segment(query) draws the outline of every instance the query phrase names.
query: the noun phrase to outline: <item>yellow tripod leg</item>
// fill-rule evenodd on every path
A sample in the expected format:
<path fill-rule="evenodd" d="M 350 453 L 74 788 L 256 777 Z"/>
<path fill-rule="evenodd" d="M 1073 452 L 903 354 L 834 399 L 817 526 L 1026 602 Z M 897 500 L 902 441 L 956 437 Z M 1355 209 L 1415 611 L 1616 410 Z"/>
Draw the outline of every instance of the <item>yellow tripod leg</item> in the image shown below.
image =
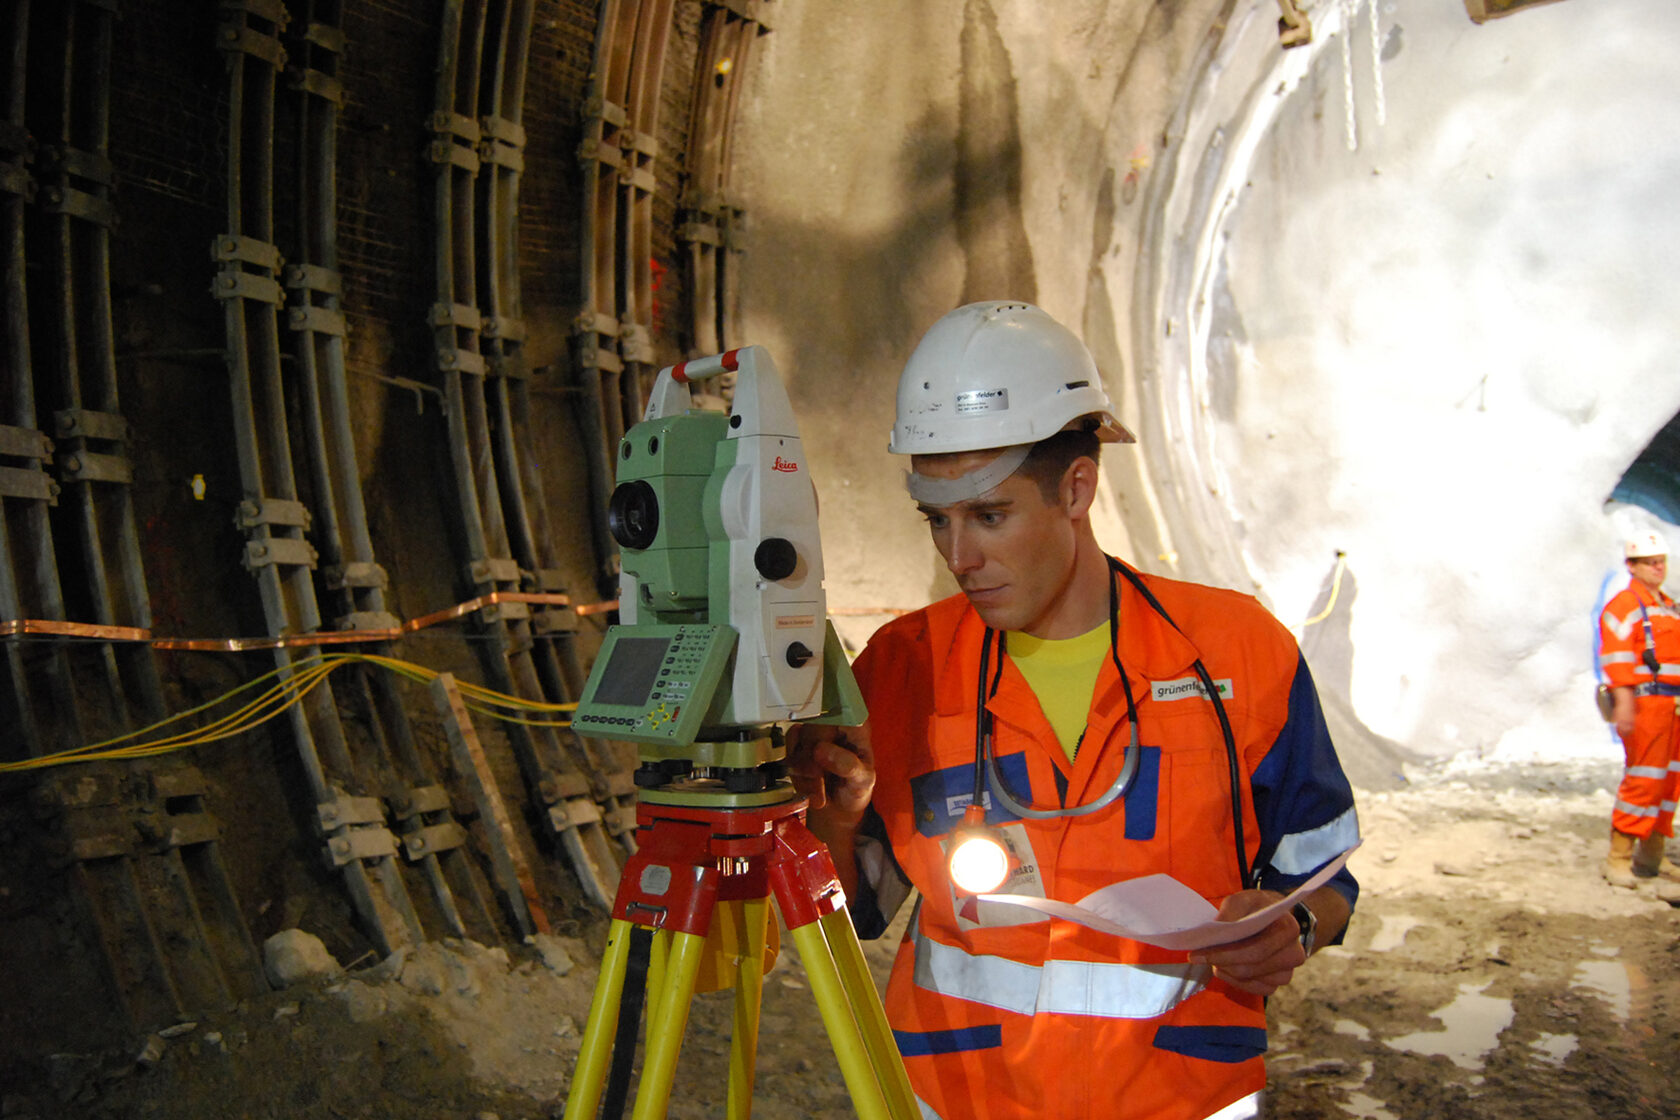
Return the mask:
<path fill-rule="evenodd" d="M 859 1120 L 899 1120 L 889 1111 L 880 1081 L 871 1064 L 869 1052 L 846 995 L 842 980 L 819 920 L 791 930 Z"/>
<path fill-rule="evenodd" d="M 819 921 L 836 964 L 848 1003 L 856 1018 L 871 1064 L 880 1080 L 893 1120 L 916 1120 L 921 1113 L 887 1021 L 882 1003 L 847 911 L 841 908 L 822 917 Z"/>
<path fill-rule="evenodd" d="M 632 1116 L 633 1120 L 660 1120 L 666 1115 L 677 1061 L 706 940 L 704 936 L 685 933 L 672 933 L 660 987 L 649 990 L 656 995 L 657 1003 L 650 1003 L 641 1079 Z"/>
<path fill-rule="evenodd" d="M 730 1054 L 730 1071 L 726 1114 L 727 1120 L 750 1120 L 756 1068 L 756 1057 L 764 976 L 769 910 L 769 899 L 761 898 L 727 903 L 731 908 L 737 907 L 743 952 L 735 974 L 734 1028 Z"/>
<path fill-rule="evenodd" d="M 590 1012 L 568 1094 L 563 1120 L 588 1120 L 595 1115 L 611 1055 L 613 1039 L 628 962 L 631 923 L 615 919 L 611 925 Z"/>

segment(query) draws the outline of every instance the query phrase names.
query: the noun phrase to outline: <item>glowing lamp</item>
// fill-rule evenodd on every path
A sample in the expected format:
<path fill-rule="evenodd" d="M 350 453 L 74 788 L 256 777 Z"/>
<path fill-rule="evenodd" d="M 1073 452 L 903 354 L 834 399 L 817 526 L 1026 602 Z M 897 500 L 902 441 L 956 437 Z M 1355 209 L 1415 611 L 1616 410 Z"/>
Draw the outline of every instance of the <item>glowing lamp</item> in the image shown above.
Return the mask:
<path fill-rule="evenodd" d="M 1009 853 L 995 830 L 984 824 L 984 807 L 971 803 L 965 811 L 963 822 L 956 830 L 948 864 L 952 881 L 961 892 L 974 895 L 995 891 L 1008 877 L 1010 861 Z"/>

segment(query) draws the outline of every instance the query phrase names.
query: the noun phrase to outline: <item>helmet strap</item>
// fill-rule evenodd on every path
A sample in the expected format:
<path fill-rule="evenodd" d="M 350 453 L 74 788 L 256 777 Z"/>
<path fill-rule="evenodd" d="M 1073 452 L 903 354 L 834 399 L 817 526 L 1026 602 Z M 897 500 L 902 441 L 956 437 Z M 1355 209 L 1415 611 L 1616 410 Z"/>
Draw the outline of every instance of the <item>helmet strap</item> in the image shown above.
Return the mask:
<path fill-rule="evenodd" d="M 919 504 L 932 507 L 944 507 L 977 498 L 993 489 L 1015 473 L 1026 459 L 1033 445 L 1023 444 L 1002 449 L 999 455 L 987 463 L 956 478 L 937 478 L 910 471 L 906 472 L 905 483 L 908 493 Z"/>

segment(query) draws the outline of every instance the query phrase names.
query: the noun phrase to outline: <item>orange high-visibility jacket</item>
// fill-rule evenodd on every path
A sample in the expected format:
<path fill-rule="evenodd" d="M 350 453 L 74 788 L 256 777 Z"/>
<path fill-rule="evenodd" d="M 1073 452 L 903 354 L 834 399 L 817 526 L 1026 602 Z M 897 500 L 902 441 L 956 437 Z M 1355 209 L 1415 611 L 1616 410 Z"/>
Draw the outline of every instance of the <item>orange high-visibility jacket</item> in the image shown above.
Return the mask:
<path fill-rule="evenodd" d="M 1612 687 L 1634 687 L 1653 684 L 1680 685 L 1680 614 L 1673 600 L 1659 589 L 1653 592 L 1636 580 L 1608 601 L 1600 617 L 1600 665 L 1606 680 Z M 1645 663 L 1644 656 L 1647 645 L 1647 618 L 1659 667 L 1655 675 Z"/>
<path fill-rule="evenodd" d="M 1043 1118 L 1197 1120 L 1264 1086 L 1265 1017 L 1261 1000 L 1226 986 L 1178 953 L 1122 939 L 1018 907 L 957 902 L 946 873 L 946 840 L 971 799 L 977 674 L 984 625 L 960 595 L 883 626 L 855 665 L 869 708 L 878 780 L 858 848 L 860 888 L 851 908 L 861 934 L 877 937 L 913 884 L 922 896 L 895 962 L 884 1003 L 917 1095 L 940 1120 Z M 1215 712 L 1191 666 L 1198 654 L 1223 696 L 1238 750 L 1245 848 L 1262 886 L 1287 892 L 1359 839 L 1351 789 L 1333 753 L 1309 674 L 1290 635 L 1252 597 L 1172 580 L 1143 577 L 1179 630 L 1159 615 L 1119 576 L 1120 655 L 1137 701 L 1142 753 L 1138 777 L 1124 797 L 1090 816 L 1021 821 L 988 795 L 988 821 L 1003 827 L 1021 864 L 1004 890 L 1075 902 L 1102 886 L 1155 873 L 1168 873 L 1214 903 L 1243 888 L 1236 855 L 1227 754 Z M 1106 661 L 1096 684 L 1086 735 L 1071 764 L 1019 670 L 1007 663 L 989 709 L 994 714 L 995 756 L 1014 797 L 1041 807 L 1087 803 L 1110 787 L 1130 740 L 1127 707 L 1117 671 Z M 1358 888 L 1344 868 L 1332 882 L 1352 903 Z"/>

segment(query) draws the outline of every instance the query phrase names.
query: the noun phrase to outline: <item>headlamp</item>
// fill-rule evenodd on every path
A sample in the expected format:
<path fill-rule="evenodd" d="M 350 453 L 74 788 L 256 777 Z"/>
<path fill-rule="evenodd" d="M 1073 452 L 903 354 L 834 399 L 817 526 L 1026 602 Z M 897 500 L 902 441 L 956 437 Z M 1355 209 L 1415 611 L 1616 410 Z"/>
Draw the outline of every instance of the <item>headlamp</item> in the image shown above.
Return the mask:
<path fill-rule="evenodd" d="M 953 841 L 948 861 L 949 874 L 955 886 L 964 894 L 977 895 L 994 891 L 1003 884 L 1009 873 L 1011 858 L 997 830 L 985 824 L 985 811 L 981 805 L 971 803 L 965 811 L 962 824 L 953 832 Z"/>

